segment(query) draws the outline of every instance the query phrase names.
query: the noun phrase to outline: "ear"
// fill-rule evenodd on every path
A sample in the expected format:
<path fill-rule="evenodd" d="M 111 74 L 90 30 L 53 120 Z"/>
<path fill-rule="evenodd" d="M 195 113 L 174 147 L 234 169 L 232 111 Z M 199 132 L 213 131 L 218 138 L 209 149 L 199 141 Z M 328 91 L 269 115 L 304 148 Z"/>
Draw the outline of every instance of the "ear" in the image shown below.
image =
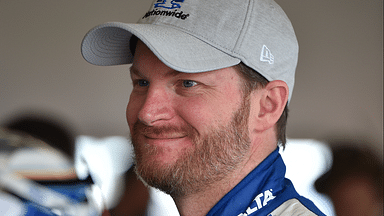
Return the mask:
<path fill-rule="evenodd" d="M 255 90 L 256 91 L 261 91 L 261 94 L 259 96 L 259 106 L 258 112 L 255 117 L 256 119 L 255 129 L 258 131 L 263 131 L 272 128 L 276 123 L 279 119 L 284 110 L 287 103 L 288 99 L 289 92 L 287 84 L 283 81 L 279 80 L 275 80 L 268 83 L 263 89 Z"/>

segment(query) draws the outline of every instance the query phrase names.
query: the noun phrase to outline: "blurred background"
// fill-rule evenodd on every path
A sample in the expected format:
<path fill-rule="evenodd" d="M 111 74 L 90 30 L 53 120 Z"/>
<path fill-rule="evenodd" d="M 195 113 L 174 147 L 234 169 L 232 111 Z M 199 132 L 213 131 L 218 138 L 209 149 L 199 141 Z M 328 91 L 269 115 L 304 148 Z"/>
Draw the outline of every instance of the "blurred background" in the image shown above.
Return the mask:
<path fill-rule="evenodd" d="M 107 21 L 135 22 L 149 9 L 152 0 L 118 0 L 114 1 L 96 0 L 68 0 L 64 1 L 42 0 L 18 0 L 10 1 L 0 0 L 0 123 L 24 112 L 60 117 L 63 122 L 70 122 L 70 126 L 77 134 L 97 138 L 116 136 L 126 137 L 129 133 L 125 118 L 125 111 L 131 89 L 128 66 L 103 67 L 91 65 L 82 58 L 80 51 L 81 40 L 89 29 Z M 316 162 L 321 165 L 308 182 L 313 183 L 316 178 L 330 166 L 331 150 L 323 144 L 336 145 L 345 142 L 372 150 L 382 161 L 383 153 L 383 0 L 329 0 L 317 1 L 277 0 L 292 21 L 299 41 L 300 51 L 293 97 L 291 101 L 287 135 L 293 142 L 291 149 L 298 147 L 294 152 L 307 156 L 309 160 L 314 160 L 311 152 L 322 151 L 323 155 Z M 302 146 L 303 141 L 312 145 L 312 150 Z M 291 156 L 293 163 L 297 162 L 297 156 Z M 283 155 L 289 165 L 290 158 Z M 292 152 L 288 144 L 287 153 Z M 307 167 L 308 171 L 314 167 Z"/>
<path fill-rule="evenodd" d="M 152 0 L 135 1 L 131 0 L 106 1 L 102 0 L 69 0 L 63 1 L 41 0 L 34 1 L 22 0 L 10 1 L 0 0 L 0 122 L 11 114 L 27 109 L 34 109 L 58 112 L 71 122 L 80 134 L 101 137 L 113 135 L 127 135 L 128 131 L 125 116 L 125 111 L 131 88 L 128 70 L 129 66 L 103 67 L 90 65 L 81 57 L 80 46 L 83 36 L 94 26 L 109 21 L 136 22 L 149 7 Z M 288 138 L 306 138 L 322 140 L 337 139 L 363 140 L 369 142 L 379 155 L 383 153 L 383 24 L 383 1 L 379 0 L 329 0 L 317 1 L 277 0 L 290 18 L 296 31 L 300 47 L 300 53 L 295 86 L 290 107 L 290 115 L 288 123 Z"/>

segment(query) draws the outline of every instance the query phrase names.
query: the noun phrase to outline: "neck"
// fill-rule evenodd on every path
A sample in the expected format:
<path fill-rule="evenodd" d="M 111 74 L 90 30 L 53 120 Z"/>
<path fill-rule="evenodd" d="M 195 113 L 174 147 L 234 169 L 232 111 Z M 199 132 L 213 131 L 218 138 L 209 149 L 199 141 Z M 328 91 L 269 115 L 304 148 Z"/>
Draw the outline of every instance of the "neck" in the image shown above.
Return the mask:
<path fill-rule="evenodd" d="M 253 145 L 251 150 L 245 157 L 246 159 L 235 169 L 229 174 L 224 178 L 218 182 L 206 187 L 202 190 L 196 193 L 182 196 L 178 197 L 173 197 L 179 212 L 181 216 L 202 216 L 207 214 L 215 205 L 222 198 L 231 190 L 266 158 L 269 154 L 275 150 L 276 146 L 271 146 L 267 148 L 265 145 Z"/>
<path fill-rule="evenodd" d="M 216 203 L 223 197 L 245 177 L 245 174 L 244 177 L 234 173 L 214 184 L 206 187 L 199 192 L 178 197 L 173 197 L 177 207 L 181 216 L 202 216 L 207 214 L 211 208 L 213 208 Z"/>

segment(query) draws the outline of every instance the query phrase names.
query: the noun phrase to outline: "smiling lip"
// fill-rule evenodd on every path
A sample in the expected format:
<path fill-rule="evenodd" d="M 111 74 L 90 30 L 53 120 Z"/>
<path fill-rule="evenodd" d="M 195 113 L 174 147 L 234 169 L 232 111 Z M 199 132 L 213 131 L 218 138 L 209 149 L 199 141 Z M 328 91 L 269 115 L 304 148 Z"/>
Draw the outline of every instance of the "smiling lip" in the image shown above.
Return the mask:
<path fill-rule="evenodd" d="M 179 135 L 173 134 L 167 134 L 169 135 L 165 134 L 157 135 L 148 134 L 143 136 L 148 139 L 159 140 L 172 140 L 184 138 L 188 135 L 180 134 Z"/>
<path fill-rule="evenodd" d="M 186 137 L 188 135 L 186 132 L 178 130 L 171 130 L 165 131 L 167 130 L 157 131 L 152 131 L 144 130 L 140 132 L 145 138 L 152 139 L 178 139 Z"/>
<path fill-rule="evenodd" d="M 148 134 L 150 135 L 144 135 L 145 143 L 149 145 L 151 145 L 167 147 L 173 146 L 174 147 L 179 146 L 179 147 L 183 146 L 187 144 L 185 138 L 186 140 L 187 135 L 182 136 L 180 135 L 176 136 L 158 135 Z"/>

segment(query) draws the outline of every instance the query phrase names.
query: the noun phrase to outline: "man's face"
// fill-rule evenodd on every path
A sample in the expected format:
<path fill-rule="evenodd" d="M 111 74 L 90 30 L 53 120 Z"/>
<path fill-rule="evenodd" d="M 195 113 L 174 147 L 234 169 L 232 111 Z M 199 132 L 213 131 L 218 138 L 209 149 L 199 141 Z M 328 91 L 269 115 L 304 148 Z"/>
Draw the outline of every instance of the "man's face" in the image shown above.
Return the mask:
<path fill-rule="evenodd" d="M 136 157 L 136 170 L 140 177 L 150 185 L 158 188 L 174 196 L 178 196 L 196 192 L 214 182 L 222 179 L 242 162 L 249 149 L 248 127 L 249 107 L 249 99 L 241 90 L 241 78 L 233 67 L 208 72 L 191 74 L 177 72 L 163 64 L 143 43 L 139 41 L 137 47 L 133 64 L 131 70 L 131 76 L 133 83 L 133 87 L 126 113 Z"/>

